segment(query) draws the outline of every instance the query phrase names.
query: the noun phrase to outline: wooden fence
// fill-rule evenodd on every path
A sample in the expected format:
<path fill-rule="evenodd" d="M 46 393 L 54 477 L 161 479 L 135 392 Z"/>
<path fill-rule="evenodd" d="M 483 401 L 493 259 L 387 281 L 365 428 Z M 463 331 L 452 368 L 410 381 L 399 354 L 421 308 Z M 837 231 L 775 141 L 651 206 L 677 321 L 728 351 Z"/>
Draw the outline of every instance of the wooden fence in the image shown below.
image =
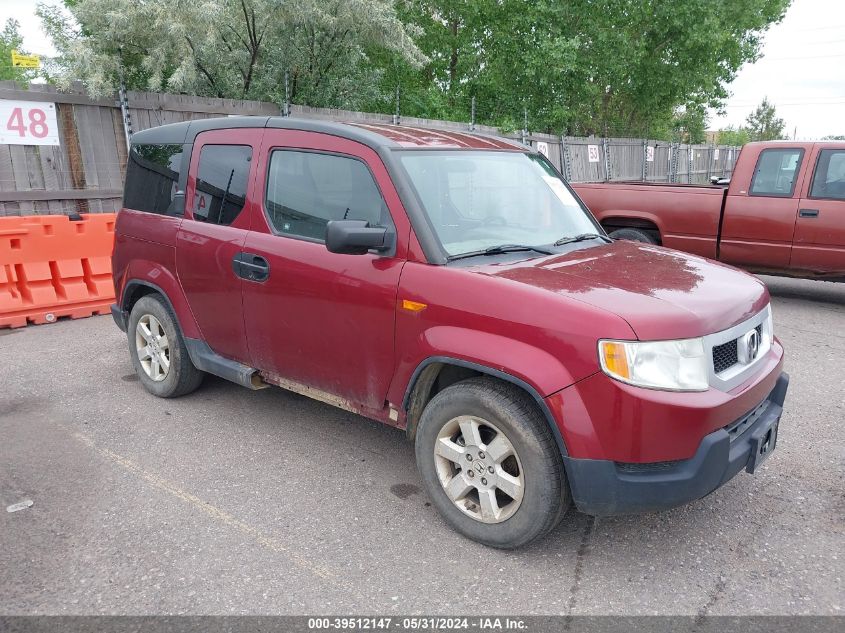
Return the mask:
<path fill-rule="evenodd" d="M 27 87 L 4 80 L 0 84 L 0 99 L 56 103 L 60 146 L 0 145 L 0 215 L 18 215 L 117 211 L 120 206 L 127 155 L 124 126 L 118 102 L 114 98 L 92 99 L 80 87 L 64 92 L 46 84 L 32 84 Z M 737 147 L 689 146 L 637 139 L 578 138 L 526 133 L 509 136 L 539 147 L 565 176 L 571 181 L 640 180 L 674 182 L 707 183 L 711 176 L 729 176 L 738 152 Z M 129 91 L 127 96 L 132 130 L 136 131 L 173 122 L 231 115 L 280 115 L 280 107 L 272 103 Z M 292 106 L 291 117 L 379 123 L 393 123 L 392 115 Z M 470 125 L 463 123 L 402 117 L 401 125 L 468 131 Z M 494 127 L 476 126 L 478 132 L 498 134 Z"/>

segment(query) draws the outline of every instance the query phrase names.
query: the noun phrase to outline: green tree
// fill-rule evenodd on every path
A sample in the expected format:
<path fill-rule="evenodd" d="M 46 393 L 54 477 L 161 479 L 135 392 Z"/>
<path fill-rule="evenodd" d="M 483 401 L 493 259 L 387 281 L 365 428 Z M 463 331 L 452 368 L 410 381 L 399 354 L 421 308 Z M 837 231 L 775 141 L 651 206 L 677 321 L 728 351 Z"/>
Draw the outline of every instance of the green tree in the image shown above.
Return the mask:
<path fill-rule="evenodd" d="M 829 141 L 841 141 L 845 140 L 845 135 L 828 135 L 823 137 L 822 136 L 822 140 Z"/>
<path fill-rule="evenodd" d="M 748 129 L 741 127 L 728 126 L 728 127 L 718 131 L 717 143 L 722 145 L 737 146 L 741 146 L 747 143 L 751 140 Z"/>
<path fill-rule="evenodd" d="M 480 121 L 507 127 L 521 127 L 523 108 L 528 110 L 530 127 L 538 131 L 671 136 L 677 112 L 719 106 L 727 96 L 725 88 L 742 65 L 757 58 L 764 30 L 782 18 L 790 0 L 686 0 L 679 2 L 652 0 L 407 0 L 398 3 L 401 18 L 423 30 L 416 40 L 430 61 L 419 70 L 404 68 L 395 59 L 385 60 L 381 94 L 389 96 L 397 83 L 403 87 L 403 112 L 421 117 L 437 111 L 450 118 L 467 119 L 472 96 L 476 96 Z M 387 102 L 376 102 L 374 107 L 385 108 Z"/>
<path fill-rule="evenodd" d="M 23 47 L 23 39 L 19 32 L 19 24 L 17 20 L 9 18 L 0 34 L 0 80 L 28 81 L 33 78 L 37 74 L 33 70 L 13 67 L 11 57 L 12 51 L 16 51 L 23 54 L 27 54 Z"/>
<path fill-rule="evenodd" d="M 672 122 L 674 140 L 685 143 L 696 144 L 702 144 L 706 142 L 706 136 L 707 118 L 706 109 L 699 104 L 695 104 L 682 109 L 677 112 Z"/>
<path fill-rule="evenodd" d="M 784 133 L 784 129 L 785 125 L 783 119 L 777 117 L 775 107 L 769 102 L 767 98 L 764 98 L 760 105 L 748 116 L 746 120 L 749 137 L 751 141 L 758 141 L 777 140 L 785 138 Z"/>
<path fill-rule="evenodd" d="M 216 1 L 178 0 L 72 0 L 64 9 L 40 3 L 37 10 L 59 53 L 56 73 L 58 82 L 65 84 L 75 79 L 83 80 L 92 94 L 101 95 L 115 91 L 122 71 L 129 89 L 162 90 L 229 98 L 279 100 L 283 97 L 283 72 L 289 70 L 293 101 L 319 106 L 355 107 L 377 88 L 379 72 L 367 63 L 367 48 L 382 48 L 392 52 L 412 69 L 426 61 L 407 29 L 398 18 L 390 0 L 303 0 L 295 3 L 278 0 L 220 0 Z"/>

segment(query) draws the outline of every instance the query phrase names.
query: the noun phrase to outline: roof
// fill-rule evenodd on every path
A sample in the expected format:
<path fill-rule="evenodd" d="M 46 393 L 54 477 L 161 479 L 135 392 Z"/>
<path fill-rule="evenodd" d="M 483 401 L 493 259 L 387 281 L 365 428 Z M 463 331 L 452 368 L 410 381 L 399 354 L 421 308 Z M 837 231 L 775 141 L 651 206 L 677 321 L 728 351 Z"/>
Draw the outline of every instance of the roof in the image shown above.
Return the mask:
<path fill-rule="evenodd" d="M 751 146 L 773 147 L 782 146 L 785 148 L 790 147 L 801 147 L 806 148 L 815 147 L 819 147 L 823 149 L 840 149 L 845 148 L 845 141 L 819 140 L 800 140 L 778 139 L 780 140 L 758 141 L 748 142 L 746 145 Z"/>
<path fill-rule="evenodd" d="M 381 149 L 415 148 L 438 149 L 477 149 L 523 151 L 532 150 L 516 141 L 470 132 L 454 131 L 386 124 L 376 124 L 353 122 L 334 122 L 286 117 L 245 116 L 200 119 L 165 125 L 141 131 L 133 135 L 132 142 L 142 144 L 167 143 L 193 143 L 198 133 L 208 130 L 220 129 L 255 128 L 260 127 L 304 130 L 325 133 L 361 142 L 367 145 Z"/>

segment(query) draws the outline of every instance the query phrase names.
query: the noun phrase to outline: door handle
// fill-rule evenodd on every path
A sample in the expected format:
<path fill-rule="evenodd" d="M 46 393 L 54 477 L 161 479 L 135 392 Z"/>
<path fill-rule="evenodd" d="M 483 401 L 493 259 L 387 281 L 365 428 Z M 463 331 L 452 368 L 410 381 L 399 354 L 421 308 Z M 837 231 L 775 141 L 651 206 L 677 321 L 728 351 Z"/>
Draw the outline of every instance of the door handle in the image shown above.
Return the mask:
<path fill-rule="evenodd" d="M 819 217 L 819 209 L 799 209 L 799 217 Z"/>
<path fill-rule="evenodd" d="M 236 276 L 249 281 L 262 282 L 266 281 L 269 277 L 270 268 L 266 259 L 256 254 L 240 252 L 233 258 L 233 270 Z"/>

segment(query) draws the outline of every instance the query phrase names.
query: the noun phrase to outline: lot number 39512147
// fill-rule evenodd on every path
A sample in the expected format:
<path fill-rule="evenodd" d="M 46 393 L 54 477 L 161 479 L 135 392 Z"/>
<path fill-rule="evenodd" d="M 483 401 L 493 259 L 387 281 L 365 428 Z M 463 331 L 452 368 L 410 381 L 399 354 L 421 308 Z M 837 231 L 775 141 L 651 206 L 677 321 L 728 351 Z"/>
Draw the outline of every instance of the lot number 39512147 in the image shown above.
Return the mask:
<path fill-rule="evenodd" d="M 59 139 L 55 104 L 51 103 L 8 100 L 0 100 L 0 144 L 39 145 L 60 145 Z"/>

